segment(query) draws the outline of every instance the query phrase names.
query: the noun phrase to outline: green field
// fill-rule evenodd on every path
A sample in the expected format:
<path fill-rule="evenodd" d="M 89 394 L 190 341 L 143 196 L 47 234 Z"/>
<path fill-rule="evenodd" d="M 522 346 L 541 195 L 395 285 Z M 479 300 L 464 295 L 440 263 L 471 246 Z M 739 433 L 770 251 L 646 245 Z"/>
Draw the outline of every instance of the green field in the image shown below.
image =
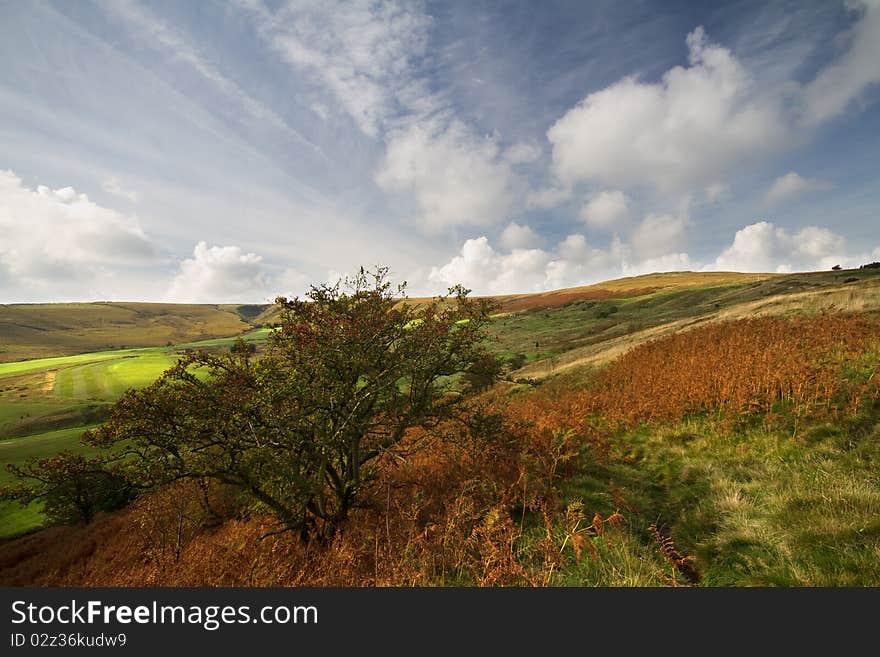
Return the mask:
<path fill-rule="evenodd" d="M 0 363 L 0 467 L 0 486 L 13 482 L 6 469 L 6 464 L 20 464 L 30 458 L 50 456 L 66 449 L 85 452 L 91 451 L 78 442 L 83 431 L 101 421 L 106 415 L 109 405 L 129 389 L 149 385 L 177 360 L 186 349 L 227 349 L 236 339 L 227 337 L 185 343 L 173 346 L 116 350 L 4 363 Z M 0 502 L 0 538 L 16 535 L 39 526 L 43 521 L 37 504 L 22 509 L 17 503 Z M 263 328 L 250 331 L 241 337 L 258 345 L 264 343 L 271 329 Z"/>

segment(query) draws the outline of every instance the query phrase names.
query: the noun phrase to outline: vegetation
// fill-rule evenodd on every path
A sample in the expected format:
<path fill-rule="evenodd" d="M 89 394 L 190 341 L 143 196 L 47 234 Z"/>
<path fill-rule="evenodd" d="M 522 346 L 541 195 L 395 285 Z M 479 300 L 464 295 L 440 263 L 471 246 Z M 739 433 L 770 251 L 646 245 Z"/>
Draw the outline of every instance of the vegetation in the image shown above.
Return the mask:
<path fill-rule="evenodd" d="M 257 353 L 230 340 L 211 341 L 207 354 L 169 346 L 155 351 L 180 362 L 156 383 L 125 394 L 106 424 L 89 433 L 91 444 L 110 445 L 135 488 L 150 488 L 122 510 L 24 536 L 0 546 L 0 581 L 10 584 L 137 585 L 872 585 L 880 584 L 880 489 L 875 472 L 880 453 L 880 279 L 876 270 L 859 270 L 745 278 L 679 274 L 603 284 L 610 294 L 540 301 L 486 324 L 488 308 L 466 297 L 401 304 L 389 288 L 362 284 L 370 295 L 318 287 L 319 302 L 284 302 L 284 330 L 251 335 Z M 114 394 L 104 381 L 103 363 L 137 361 L 138 355 L 59 366 L 52 390 L 45 393 L 45 370 L 18 371 L 0 381 L 0 430 L 16 431 L 28 426 L 4 400 L 21 400 L 32 421 L 51 422 L 88 399 L 59 395 L 58 380 L 64 370 L 94 367 L 94 406 Z M 414 373 L 396 355 L 419 354 L 419 367 L 444 353 L 458 357 L 452 368 L 434 370 L 427 407 L 413 403 Z M 77 429 L 51 433 L 30 455 L 45 459 L 72 445 L 89 461 L 108 450 L 76 443 Z M 0 442 L 0 458 L 23 469 L 28 436 Z M 35 522 L 34 503 L 15 516 L 0 515 L 6 535 Z M 236 470 L 258 472 L 258 489 L 287 502 L 274 508 L 235 474 Z M 429 329 L 443 315 L 447 337 L 434 344 Z M 367 397 L 377 400 L 377 413 L 352 414 Z M 394 336 L 395 349 L 382 351 L 370 336 Z M 369 453 L 371 444 L 382 447 L 357 469 L 352 453 Z M 333 433 L 343 416 L 353 418 L 351 432 Z M 391 370 L 379 387 L 379 362 Z"/>
<path fill-rule="evenodd" d="M 285 529 L 298 531 L 305 540 L 316 534 L 326 538 L 345 519 L 375 477 L 375 461 L 395 451 L 410 429 L 433 430 L 442 420 L 454 417 L 463 398 L 440 385 L 441 381 L 469 369 L 481 356 L 482 329 L 489 316 L 487 303 L 470 301 L 462 288 L 451 290 L 453 304 L 443 299 L 418 308 L 399 304 L 382 268 L 371 275 L 362 270 L 342 291 L 340 285 L 313 287 L 305 300 L 280 298 L 282 325 L 271 337 L 265 354 L 255 360 L 243 341 L 228 356 L 199 352 L 186 356 L 151 386 L 125 394 L 116 405 L 107 423 L 85 435 L 85 442 L 106 447 L 124 446 L 118 455 L 128 461 L 130 476 L 143 488 L 184 480 L 212 480 L 235 488 L 272 511 Z"/>
<path fill-rule="evenodd" d="M 43 504 L 43 511 L 50 521 L 65 523 L 75 522 L 90 523 L 98 511 L 111 511 L 122 507 L 133 498 L 132 487 L 120 469 L 109 467 L 105 459 L 101 457 L 89 457 L 65 451 L 52 457 L 29 461 L 24 467 L 10 466 L 10 473 L 25 481 L 15 488 L 7 488 L 0 491 L 0 498 L 17 500 L 27 505 L 39 499 Z"/>
<path fill-rule="evenodd" d="M 243 307 L 184 304 L 119 303 L 82 303 L 78 304 L 17 304 L 0 306 L 0 363 L 53 356 L 68 355 L 133 347 L 152 347 L 212 338 L 233 336 L 251 328 L 248 320 L 258 307 L 250 306 Z"/>

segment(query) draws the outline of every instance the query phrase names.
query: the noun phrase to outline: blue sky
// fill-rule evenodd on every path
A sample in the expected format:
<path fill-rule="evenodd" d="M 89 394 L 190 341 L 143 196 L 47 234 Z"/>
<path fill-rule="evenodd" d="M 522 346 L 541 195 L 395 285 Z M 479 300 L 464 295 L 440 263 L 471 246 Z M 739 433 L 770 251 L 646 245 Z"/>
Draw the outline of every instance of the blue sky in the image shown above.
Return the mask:
<path fill-rule="evenodd" d="M 434 294 L 459 281 L 480 293 L 527 293 L 654 271 L 697 270 L 789 271 L 858 265 L 880 258 L 880 2 L 427 2 L 158 2 L 0 2 L 0 302 L 116 299 L 259 303 L 347 273 L 360 265 L 387 264 L 414 294 Z"/>

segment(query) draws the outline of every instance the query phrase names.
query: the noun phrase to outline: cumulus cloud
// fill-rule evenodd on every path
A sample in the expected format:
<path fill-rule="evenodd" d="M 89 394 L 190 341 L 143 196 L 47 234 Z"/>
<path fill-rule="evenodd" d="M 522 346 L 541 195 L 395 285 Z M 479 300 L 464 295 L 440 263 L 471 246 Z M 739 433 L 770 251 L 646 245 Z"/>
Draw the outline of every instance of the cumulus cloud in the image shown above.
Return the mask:
<path fill-rule="evenodd" d="M 684 216 L 678 216 L 666 214 L 648 214 L 635 230 L 630 239 L 634 251 L 639 258 L 643 260 L 654 258 L 678 252 L 684 244 L 685 230 L 688 224 L 688 218 Z"/>
<path fill-rule="evenodd" d="M 826 228 L 813 226 L 791 232 L 767 222 L 756 222 L 737 231 L 731 244 L 712 260 L 697 261 L 680 248 L 680 237 L 687 224 L 687 218 L 668 215 L 649 215 L 634 231 L 627 242 L 616 237 L 605 247 L 590 244 L 583 234 L 570 234 L 549 250 L 537 248 L 509 248 L 505 251 L 496 250 L 485 236 L 467 240 L 458 253 L 443 265 L 432 268 L 428 276 L 427 293 L 435 293 L 438 287 L 445 287 L 460 283 L 480 294 L 511 294 L 544 291 L 589 284 L 616 278 L 657 272 L 702 270 L 709 271 L 776 272 L 827 270 L 836 265 L 851 268 L 880 258 L 880 247 L 867 253 L 850 252 L 843 237 Z"/>
<path fill-rule="evenodd" d="M 880 3 L 876 0 L 863 0 L 851 3 L 852 7 L 862 11 L 863 15 L 854 27 L 850 36 L 851 42 L 849 47 L 836 62 L 824 68 L 803 90 L 804 112 L 803 120 L 808 124 L 814 124 L 833 118 L 841 113 L 869 87 L 880 82 Z"/>
<path fill-rule="evenodd" d="M 246 253 L 238 246 L 209 246 L 202 240 L 195 246 L 192 258 L 183 261 L 166 294 L 168 301 L 196 303 L 244 302 L 267 301 L 275 295 L 272 278 L 261 256 L 253 253 Z"/>
<path fill-rule="evenodd" d="M 465 241 L 460 253 L 443 266 L 432 268 L 428 278 L 430 282 L 445 287 L 460 283 L 478 293 L 501 294 L 544 290 L 545 282 L 545 269 L 549 261 L 549 254 L 539 249 L 516 249 L 507 254 L 498 253 L 490 244 L 486 236 Z"/>
<path fill-rule="evenodd" d="M 18 296 L 30 293 L 32 298 L 68 298 L 73 295 L 89 298 L 105 296 L 96 286 L 100 280 L 106 281 L 117 277 L 107 273 L 111 267 L 121 279 L 127 270 L 148 266 L 156 261 L 156 250 L 136 220 L 98 205 L 72 187 L 53 189 L 42 185 L 30 189 L 11 171 L 0 171 L 0 267 L 6 271 L 6 277 Z"/>
<path fill-rule="evenodd" d="M 775 97 L 757 94 L 749 74 L 728 49 L 709 42 L 701 26 L 687 36 L 689 66 L 672 68 L 656 83 L 643 82 L 635 77 L 627 77 L 602 90 L 590 94 L 558 120 L 547 132 L 552 148 L 552 165 L 555 174 L 565 187 L 590 179 L 614 186 L 648 185 L 666 192 L 717 184 L 734 165 L 748 158 L 758 158 L 785 143 L 787 130 Z"/>
<path fill-rule="evenodd" d="M 504 253 L 493 248 L 485 236 L 467 240 L 459 253 L 442 266 L 432 268 L 427 279 L 436 287 L 461 283 L 480 294 L 511 294 L 543 291 L 588 284 L 621 276 L 659 270 L 680 269 L 683 264 L 691 264 L 686 254 L 670 254 L 644 261 L 635 259 L 631 247 L 616 237 L 607 247 L 598 247 L 590 244 L 583 234 L 570 234 L 550 250 L 535 248 L 514 248 Z"/>
<path fill-rule="evenodd" d="M 622 192 L 618 190 L 608 190 L 600 192 L 581 208 L 580 216 L 589 226 L 605 229 L 614 227 L 627 217 L 629 210 L 629 198 Z"/>
<path fill-rule="evenodd" d="M 499 146 L 494 137 L 478 137 L 460 121 L 455 120 L 447 125 L 437 122 L 417 122 L 389 136 L 386 158 L 376 176 L 376 182 L 385 192 L 410 193 L 415 198 L 423 225 L 433 230 L 458 224 L 486 225 L 496 222 L 506 214 L 512 203 L 514 177 L 509 165 L 499 157 Z"/>
<path fill-rule="evenodd" d="M 502 246 L 510 250 L 517 249 L 524 249 L 537 246 L 541 241 L 540 236 L 528 226 L 515 223 L 511 223 L 505 228 L 500 237 L 500 242 Z"/>
<path fill-rule="evenodd" d="M 775 180 L 768 191 L 765 196 L 765 204 L 769 206 L 778 204 L 778 203 L 795 198 L 809 192 L 830 189 L 830 185 L 825 181 L 803 178 L 798 173 L 791 171 Z"/>
<path fill-rule="evenodd" d="M 843 267 L 856 267 L 867 262 L 868 254 L 851 254 L 847 251 L 845 239 L 827 228 L 809 226 L 792 233 L 767 221 L 761 221 L 742 228 L 736 233 L 732 244 L 723 251 L 707 269 L 754 272 L 778 272 L 824 270 L 839 264 Z"/>
<path fill-rule="evenodd" d="M 680 252 L 682 253 L 671 253 L 660 256 L 638 261 L 626 262 L 621 263 L 621 273 L 625 276 L 635 276 L 658 272 L 690 271 L 695 267 L 688 253 Z"/>
<path fill-rule="evenodd" d="M 585 236 L 581 234 L 570 234 L 558 244 L 553 258 L 547 263 L 544 290 L 550 290 L 576 286 L 609 279 L 619 275 L 624 261 L 627 259 L 628 249 L 618 238 L 614 239 L 607 248 L 596 247 L 588 243 Z"/>

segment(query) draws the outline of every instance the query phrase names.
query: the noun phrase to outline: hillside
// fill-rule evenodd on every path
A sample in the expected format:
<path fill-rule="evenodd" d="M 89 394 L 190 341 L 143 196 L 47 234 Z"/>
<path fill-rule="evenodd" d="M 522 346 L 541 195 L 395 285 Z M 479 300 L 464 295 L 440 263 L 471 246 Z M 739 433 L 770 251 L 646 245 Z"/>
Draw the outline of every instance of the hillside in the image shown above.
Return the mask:
<path fill-rule="evenodd" d="M 501 381 L 482 395 L 486 402 L 504 410 L 521 452 L 483 455 L 435 444 L 429 454 L 387 473 L 389 489 L 403 497 L 373 500 L 385 515 L 364 511 L 336 552 L 302 561 L 295 545 L 285 539 L 250 544 L 266 530 L 266 517 L 250 512 L 231 516 L 215 533 L 192 527 L 187 539 L 188 556 L 176 566 L 162 557 L 137 566 L 110 553 L 138 553 L 147 538 L 133 528 L 144 524 L 150 501 L 99 520 L 92 528 L 51 528 L 0 546 L 0 582 L 195 584 L 207 581 L 200 563 L 213 563 L 218 583 L 344 583 L 335 569 L 360 583 L 863 584 L 880 582 L 875 519 L 880 512 L 880 490 L 870 471 L 880 424 L 876 379 L 880 335 L 880 270 L 843 271 L 774 275 L 690 272 L 645 275 L 556 292 L 499 297 L 488 347 L 509 365 Z M 78 435 L 106 418 L 107 406 L 130 387 L 145 387 L 189 348 L 228 349 L 234 337 L 217 337 L 193 342 L 188 336 L 229 327 L 231 336 L 253 325 L 271 322 L 277 308 L 253 305 L 240 312 L 237 307 L 79 304 L 14 309 L 20 326 L 27 313 L 53 321 L 28 335 L 33 350 L 52 357 L 0 364 L 0 462 L 18 464 L 67 449 L 92 454 L 92 449 L 78 444 Z M 24 508 L 0 501 L 0 537 L 32 532 L 43 521 L 36 504 Z M 111 326 L 121 326 L 128 348 L 58 356 L 74 344 L 67 333 L 110 342 Z M 225 562 L 231 545 L 248 545 L 246 554 L 264 564 L 252 581 L 241 581 L 235 560 Z M 493 497 L 514 484 L 506 478 L 520 468 L 539 498 Z M 280 572 L 269 558 L 278 551 L 298 565 Z M 245 337 L 260 347 L 270 329 L 250 330 Z M 386 523 L 400 523 L 377 547 L 373 542 Z M 431 532 L 460 553 L 444 553 L 430 540 Z M 130 336 L 159 341 L 158 347 L 129 348 L 137 344 Z M 411 571 L 399 549 L 421 554 Z M 422 510 L 406 506 L 433 494 L 437 498 Z M 107 567 L 93 561 L 94 542 L 107 541 L 99 552 Z M 373 549 L 401 566 L 373 563 Z M 463 516 L 436 516 L 436 509 L 457 509 Z M 358 559 L 373 565 L 361 570 L 352 565 Z M 427 559 L 441 570 L 423 570 Z M 4 470 L 0 485 L 13 482 Z M 847 556 L 834 556 L 835 543 Z"/>
<path fill-rule="evenodd" d="M 52 356 L 59 356 L 132 347 L 149 347 L 236 335 L 252 327 L 236 306 L 185 304 L 129 303 L 101 303 L 59 304 L 26 304 L 0 305 L 0 363 Z"/>
<path fill-rule="evenodd" d="M 863 312 L 880 310 L 880 274 L 874 269 L 778 275 L 759 275 L 719 273 L 689 273 L 655 274 L 544 294 L 518 297 L 514 303 L 532 305 L 528 311 L 510 313 L 499 317 L 494 328 L 500 351 L 526 355 L 525 366 L 513 374 L 513 378 L 541 378 L 573 368 L 604 363 L 642 342 L 707 323 L 767 314 L 784 315 L 833 311 Z M 566 299 L 562 305 L 549 306 L 559 298 Z"/>

